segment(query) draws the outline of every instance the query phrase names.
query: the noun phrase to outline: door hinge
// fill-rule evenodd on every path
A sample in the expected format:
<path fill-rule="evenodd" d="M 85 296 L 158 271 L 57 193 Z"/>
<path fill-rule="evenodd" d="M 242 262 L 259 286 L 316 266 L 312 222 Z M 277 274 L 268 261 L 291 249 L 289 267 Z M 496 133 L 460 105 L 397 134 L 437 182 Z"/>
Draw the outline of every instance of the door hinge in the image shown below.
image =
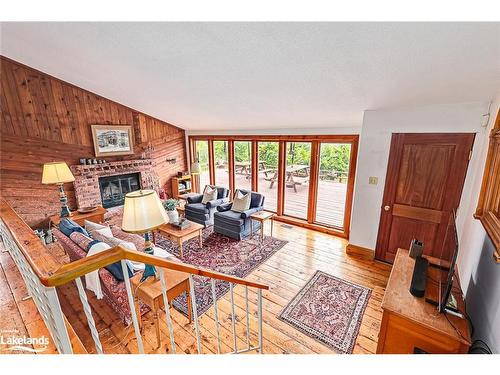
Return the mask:
<path fill-rule="evenodd" d="M 472 157 L 472 151 L 473 153 L 472 148 L 469 153 L 468 160 L 470 161 Z"/>

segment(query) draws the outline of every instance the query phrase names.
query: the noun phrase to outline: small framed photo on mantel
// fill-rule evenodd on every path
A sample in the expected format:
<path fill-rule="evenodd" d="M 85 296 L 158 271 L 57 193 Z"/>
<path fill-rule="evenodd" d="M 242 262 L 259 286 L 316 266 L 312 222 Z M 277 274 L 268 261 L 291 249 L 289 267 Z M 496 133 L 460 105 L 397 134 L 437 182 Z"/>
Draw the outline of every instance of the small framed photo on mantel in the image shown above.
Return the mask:
<path fill-rule="evenodd" d="M 133 135 L 132 126 L 128 125 L 91 125 L 96 158 L 97 157 L 115 156 L 124 155 L 129 155 L 134 153 L 133 144 Z"/>

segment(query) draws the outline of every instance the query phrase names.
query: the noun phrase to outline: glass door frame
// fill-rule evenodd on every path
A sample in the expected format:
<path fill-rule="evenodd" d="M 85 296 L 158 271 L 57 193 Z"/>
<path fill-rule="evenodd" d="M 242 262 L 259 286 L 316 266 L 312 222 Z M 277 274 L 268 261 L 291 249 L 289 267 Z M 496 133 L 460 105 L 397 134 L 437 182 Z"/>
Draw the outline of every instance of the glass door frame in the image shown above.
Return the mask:
<path fill-rule="evenodd" d="M 240 135 L 236 136 L 230 135 L 194 135 L 188 136 L 189 153 L 191 163 L 195 160 L 196 150 L 195 141 L 200 140 L 208 141 L 210 181 L 213 185 L 215 181 L 215 166 L 213 141 L 228 141 L 229 188 L 231 197 L 234 192 L 235 184 L 234 155 L 234 141 L 252 141 L 251 159 L 252 191 L 258 191 L 258 142 L 279 142 L 277 193 L 278 197 L 277 203 L 276 220 L 289 223 L 343 237 L 348 239 L 351 216 L 359 138 L 357 134 L 350 135 Z M 347 186 L 346 200 L 344 212 L 344 226 L 340 228 L 321 223 L 315 222 L 319 178 L 320 160 L 320 147 L 322 142 L 329 143 L 346 143 L 351 145 Z M 307 219 L 301 219 L 285 215 L 284 210 L 286 163 L 286 142 L 311 142 L 310 178 L 309 183 Z"/>

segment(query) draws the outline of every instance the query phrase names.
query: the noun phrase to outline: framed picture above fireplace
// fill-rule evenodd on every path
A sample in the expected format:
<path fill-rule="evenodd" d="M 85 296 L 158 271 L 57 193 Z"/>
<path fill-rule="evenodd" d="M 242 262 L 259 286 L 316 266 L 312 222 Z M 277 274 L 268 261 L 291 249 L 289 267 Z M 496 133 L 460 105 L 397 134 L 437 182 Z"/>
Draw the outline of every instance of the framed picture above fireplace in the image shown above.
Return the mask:
<path fill-rule="evenodd" d="M 91 125 L 95 152 L 95 157 L 100 157 L 124 155 L 134 154 L 133 145 L 133 139 L 132 126 L 128 125 Z"/>

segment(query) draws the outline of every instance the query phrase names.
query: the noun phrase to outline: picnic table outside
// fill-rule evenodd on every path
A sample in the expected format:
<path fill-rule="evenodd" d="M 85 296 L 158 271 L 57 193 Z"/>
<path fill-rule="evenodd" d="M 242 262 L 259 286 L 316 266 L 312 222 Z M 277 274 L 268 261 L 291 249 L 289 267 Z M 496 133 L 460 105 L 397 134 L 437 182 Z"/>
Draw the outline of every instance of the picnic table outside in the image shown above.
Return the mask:
<path fill-rule="evenodd" d="M 296 193 L 297 191 L 297 186 L 300 185 L 307 184 L 309 181 L 310 172 L 309 174 L 310 165 L 289 165 L 286 169 L 286 177 L 285 184 L 286 182 L 286 187 L 293 188 Z M 268 179 L 271 183 L 270 184 L 270 188 L 273 188 L 274 184 L 277 180 L 278 175 L 278 171 L 276 169 L 273 176 Z"/>
<path fill-rule="evenodd" d="M 235 174 L 240 174 L 245 175 L 248 180 L 251 176 L 251 162 L 235 162 L 234 165 L 235 170 Z M 267 178 L 269 173 L 274 171 L 274 169 L 268 169 L 266 166 L 266 162 L 264 161 L 260 161 L 258 162 L 259 168 L 259 173 L 264 173 Z"/>

